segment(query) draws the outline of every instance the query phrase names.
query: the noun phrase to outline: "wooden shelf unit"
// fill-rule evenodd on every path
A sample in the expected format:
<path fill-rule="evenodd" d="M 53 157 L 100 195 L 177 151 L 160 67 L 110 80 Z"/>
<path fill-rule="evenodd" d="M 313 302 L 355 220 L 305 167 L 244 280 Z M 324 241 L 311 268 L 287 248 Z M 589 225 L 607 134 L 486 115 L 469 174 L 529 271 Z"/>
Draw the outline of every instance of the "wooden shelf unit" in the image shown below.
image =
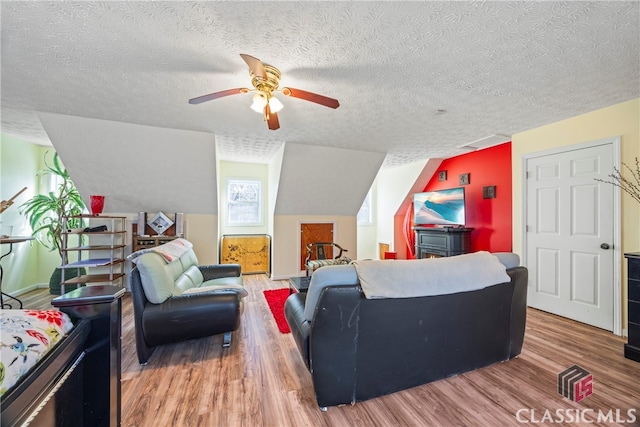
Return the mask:
<path fill-rule="evenodd" d="M 142 249 L 146 249 L 158 246 L 169 242 L 180 237 L 184 237 L 182 230 L 185 228 L 183 223 L 179 228 L 176 222 L 185 220 L 183 220 L 182 214 L 176 213 L 173 217 L 174 224 L 173 224 L 164 231 L 162 235 L 157 234 L 155 230 L 149 226 L 146 220 L 150 214 L 145 212 L 144 215 L 144 229 L 141 236 L 138 230 L 139 225 L 137 221 L 132 224 L 132 253 Z M 179 230 L 182 234 L 178 234 Z"/>
<path fill-rule="evenodd" d="M 66 218 L 65 221 L 76 219 L 82 220 L 82 228 L 63 232 L 62 246 L 62 265 L 61 290 L 64 295 L 66 285 L 85 285 L 91 283 L 101 283 L 122 286 L 122 280 L 125 275 L 124 253 L 126 236 L 126 217 L 99 215 L 80 215 Z M 66 269 L 78 269 L 83 267 L 88 273 L 67 279 L 65 273 Z M 84 230 L 88 227 L 96 227 L 104 224 L 108 230 L 93 232 Z M 76 261 L 70 261 L 71 254 L 76 254 Z M 70 236 L 75 236 L 77 241 L 71 241 Z"/>
<path fill-rule="evenodd" d="M 165 235 L 167 234 L 159 235 L 156 234 L 152 235 L 142 235 L 144 236 L 137 235 L 137 224 L 133 223 L 133 228 L 132 235 L 133 233 L 132 242 L 132 253 L 142 249 L 146 249 L 158 246 L 169 242 L 181 236 L 173 235 Z"/>

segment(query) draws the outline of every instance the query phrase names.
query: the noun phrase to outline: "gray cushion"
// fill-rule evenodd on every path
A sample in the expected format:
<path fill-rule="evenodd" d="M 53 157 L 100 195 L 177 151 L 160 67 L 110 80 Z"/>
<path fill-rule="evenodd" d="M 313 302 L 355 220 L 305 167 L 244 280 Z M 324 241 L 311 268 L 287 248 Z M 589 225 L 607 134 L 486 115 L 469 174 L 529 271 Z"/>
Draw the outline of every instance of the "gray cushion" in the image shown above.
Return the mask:
<path fill-rule="evenodd" d="M 182 266 L 182 270 L 185 271 L 189 269 L 189 267 L 196 266 L 198 265 L 198 261 L 194 251 L 191 249 L 183 254 L 179 259 Z"/>
<path fill-rule="evenodd" d="M 204 277 L 201 270 L 197 266 L 193 265 L 186 269 L 183 274 L 184 275 L 189 277 L 192 283 L 191 287 L 197 287 L 201 286 L 204 281 Z"/>
<path fill-rule="evenodd" d="M 172 274 L 172 271 L 162 257 L 162 256 L 156 253 L 146 253 L 137 258 L 137 267 L 140 273 L 141 281 L 146 297 L 151 303 L 160 304 L 173 295 L 174 281 L 175 279 Z M 172 262 L 180 265 L 179 259 Z"/>

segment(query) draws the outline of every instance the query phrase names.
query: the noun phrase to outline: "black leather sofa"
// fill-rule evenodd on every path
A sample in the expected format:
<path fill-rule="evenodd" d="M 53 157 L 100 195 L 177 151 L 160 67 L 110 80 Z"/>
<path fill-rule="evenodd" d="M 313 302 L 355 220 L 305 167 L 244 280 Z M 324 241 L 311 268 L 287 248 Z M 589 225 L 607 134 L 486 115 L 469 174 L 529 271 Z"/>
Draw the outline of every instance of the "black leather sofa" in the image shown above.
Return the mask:
<path fill-rule="evenodd" d="M 229 347 L 232 331 L 238 330 L 242 309 L 242 301 L 237 291 L 232 290 L 208 291 L 171 297 L 156 305 L 149 301 L 143 287 L 140 272 L 136 266 L 130 273 L 130 282 L 133 305 L 136 342 L 136 347 L 139 363 L 146 364 L 156 346 L 225 333 L 223 346 Z M 228 277 L 241 277 L 241 267 L 237 264 L 221 264 L 219 265 L 202 265 L 198 267 L 204 278 L 205 282 Z"/>
<path fill-rule="evenodd" d="M 310 322 L 305 315 L 306 292 L 290 295 L 285 304 L 285 315 L 300 353 L 311 375 L 318 405 L 322 408 L 343 404 L 351 404 L 427 383 L 510 359 L 521 353 L 525 331 L 528 270 L 524 267 L 518 266 L 506 269 L 511 281 L 468 292 L 412 298 L 366 299 L 359 284 L 326 286 L 321 292 Z"/>

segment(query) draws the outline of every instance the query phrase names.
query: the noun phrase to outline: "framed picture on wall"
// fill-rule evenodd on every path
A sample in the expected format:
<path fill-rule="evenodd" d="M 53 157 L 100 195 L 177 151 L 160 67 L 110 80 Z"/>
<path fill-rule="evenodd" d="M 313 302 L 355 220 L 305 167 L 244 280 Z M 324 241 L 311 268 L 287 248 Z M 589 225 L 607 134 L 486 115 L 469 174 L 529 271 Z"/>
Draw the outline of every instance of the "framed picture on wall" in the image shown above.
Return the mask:
<path fill-rule="evenodd" d="M 483 187 L 483 197 L 484 199 L 488 199 L 495 198 L 496 196 L 496 186 L 487 186 Z"/>

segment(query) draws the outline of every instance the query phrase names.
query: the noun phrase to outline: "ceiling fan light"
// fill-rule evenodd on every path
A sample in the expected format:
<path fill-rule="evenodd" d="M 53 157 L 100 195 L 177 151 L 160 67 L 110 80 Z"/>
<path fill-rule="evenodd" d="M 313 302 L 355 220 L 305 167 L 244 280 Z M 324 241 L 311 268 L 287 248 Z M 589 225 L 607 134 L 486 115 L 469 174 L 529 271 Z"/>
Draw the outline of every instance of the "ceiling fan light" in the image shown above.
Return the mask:
<path fill-rule="evenodd" d="M 271 112 L 276 113 L 280 111 L 284 107 L 282 103 L 276 98 L 272 96 L 269 102 Z"/>
<path fill-rule="evenodd" d="M 262 114 L 267 103 L 267 99 L 266 95 L 261 92 L 256 92 L 258 93 L 254 94 L 252 100 L 253 102 L 250 108 L 255 111 L 261 114 Z"/>

